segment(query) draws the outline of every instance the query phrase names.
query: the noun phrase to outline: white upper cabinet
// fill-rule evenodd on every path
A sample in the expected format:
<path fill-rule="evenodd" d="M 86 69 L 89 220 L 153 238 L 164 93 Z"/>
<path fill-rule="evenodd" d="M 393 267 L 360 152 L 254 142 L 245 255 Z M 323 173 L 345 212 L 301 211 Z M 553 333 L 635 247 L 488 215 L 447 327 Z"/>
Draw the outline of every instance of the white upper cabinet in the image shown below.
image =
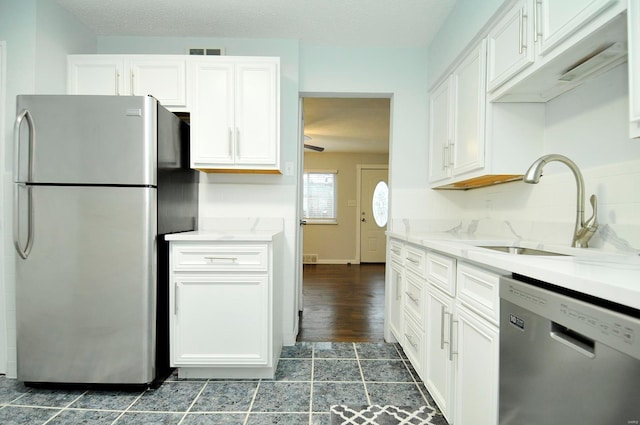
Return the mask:
<path fill-rule="evenodd" d="M 221 57 L 204 59 L 194 61 L 193 76 L 194 107 L 191 113 L 192 136 L 191 143 L 191 155 L 192 167 L 209 172 L 240 172 L 249 170 L 265 172 L 279 172 L 279 58 L 243 58 Z"/>
<path fill-rule="evenodd" d="M 487 67 L 488 91 L 493 90 L 534 62 L 534 56 L 533 3 L 528 0 L 521 0 L 492 28 L 487 37 L 488 60 Z"/>
<path fill-rule="evenodd" d="M 161 55 L 69 55 L 68 60 L 68 84 L 67 93 L 72 94 L 105 95 L 152 95 L 164 106 L 172 110 L 184 110 L 187 106 L 187 59 L 183 56 Z"/>
<path fill-rule="evenodd" d="M 430 116 L 429 120 L 430 126 L 430 163 L 429 172 L 430 182 L 436 182 L 448 178 L 450 174 L 449 161 L 449 154 L 448 150 L 450 145 L 452 129 L 452 124 L 451 77 L 449 77 L 430 94 Z"/>
<path fill-rule="evenodd" d="M 483 167 L 485 134 L 484 130 L 486 90 L 485 91 L 486 47 L 484 40 L 472 50 L 446 80 L 432 91 L 430 98 L 430 182 L 443 181 Z"/>
<path fill-rule="evenodd" d="M 628 50 L 629 54 L 628 61 L 629 76 L 630 122 L 630 138 L 640 138 L 640 2 L 636 1 L 630 1 L 628 13 Z"/>
<path fill-rule="evenodd" d="M 536 0 L 536 30 L 536 38 L 540 38 L 540 47 L 539 52 L 543 55 L 549 52 L 560 43 L 566 39 L 582 26 L 586 24 L 597 16 L 610 6 L 616 3 L 619 0 Z"/>
<path fill-rule="evenodd" d="M 121 95 L 124 89 L 123 77 L 124 71 L 124 65 L 121 57 L 112 55 L 72 55 L 68 57 L 68 77 L 67 94 L 74 94 L 97 95 Z"/>
<path fill-rule="evenodd" d="M 186 72 L 186 60 L 183 58 L 177 59 L 163 58 L 151 58 L 132 58 L 127 62 L 129 70 L 130 88 L 129 92 L 133 95 L 139 96 L 150 94 L 157 98 L 163 106 L 170 107 L 187 107 Z"/>
<path fill-rule="evenodd" d="M 624 12 L 627 6 L 627 0 L 518 0 L 512 5 L 488 32 L 488 89 L 491 101 L 516 102 L 545 102 L 575 87 L 588 78 L 623 62 L 625 58 L 626 26 L 624 20 Z M 598 55 L 612 45 L 616 46 L 604 55 Z"/>

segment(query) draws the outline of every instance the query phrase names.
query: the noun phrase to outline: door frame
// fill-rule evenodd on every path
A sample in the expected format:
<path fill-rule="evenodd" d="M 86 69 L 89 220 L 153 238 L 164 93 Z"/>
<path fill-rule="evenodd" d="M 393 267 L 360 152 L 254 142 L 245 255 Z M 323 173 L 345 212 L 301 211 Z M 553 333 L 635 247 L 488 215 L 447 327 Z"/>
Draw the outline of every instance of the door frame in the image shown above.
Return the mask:
<path fill-rule="evenodd" d="M 361 207 L 362 173 L 363 170 L 377 170 L 386 169 L 388 174 L 389 174 L 389 164 L 357 164 L 356 183 L 356 222 L 359 224 L 356 228 L 356 258 L 359 264 L 361 261 L 361 230 L 360 219 Z M 387 176 L 387 185 L 389 185 L 389 175 Z"/>

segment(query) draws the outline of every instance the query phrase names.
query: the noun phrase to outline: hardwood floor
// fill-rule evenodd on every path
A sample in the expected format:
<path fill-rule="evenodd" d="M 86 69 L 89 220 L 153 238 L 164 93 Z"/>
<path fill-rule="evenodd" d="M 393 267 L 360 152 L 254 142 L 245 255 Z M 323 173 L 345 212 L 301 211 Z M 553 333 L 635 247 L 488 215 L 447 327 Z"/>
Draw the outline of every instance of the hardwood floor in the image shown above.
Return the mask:
<path fill-rule="evenodd" d="M 304 276 L 303 285 L 304 307 L 300 317 L 298 341 L 361 342 L 384 342 L 383 334 L 384 314 L 384 290 L 385 264 L 331 265 L 318 264 L 316 265 L 304 265 Z"/>

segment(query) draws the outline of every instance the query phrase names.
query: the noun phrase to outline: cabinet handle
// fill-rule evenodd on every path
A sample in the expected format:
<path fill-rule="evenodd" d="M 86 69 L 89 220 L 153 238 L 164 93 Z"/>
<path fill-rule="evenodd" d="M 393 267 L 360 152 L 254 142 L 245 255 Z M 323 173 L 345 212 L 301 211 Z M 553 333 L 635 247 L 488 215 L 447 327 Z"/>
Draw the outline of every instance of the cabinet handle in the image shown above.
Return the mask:
<path fill-rule="evenodd" d="M 240 133 L 238 128 L 236 126 L 235 131 L 235 155 L 237 159 L 240 155 Z"/>
<path fill-rule="evenodd" d="M 526 26 L 526 20 L 528 19 L 528 15 L 525 12 L 525 5 L 520 10 L 520 18 L 519 23 L 520 27 L 519 36 L 519 54 L 523 54 L 524 50 L 528 47 L 526 43 L 526 32 L 525 34 Z"/>
<path fill-rule="evenodd" d="M 210 264 L 217 260 L 219 261 L 222 260 L 230 260 L 232 264 L 233 263 L 236 263 L 238 259 L 237 257 L 221 257 L 209 256 L 205 256 L 204 259 L 208 261 L 209 265 Z"/>
<path fill-rule="evenodd" d="M 401 251 L 392 249 L 391 251 L 397 255 L 400 255 Z"/>
<path fill-rule="evenodd" d="M 453 167 L 454 163 L 454 149 L 455 143 L 451 143 L 450 142 L 448 151 L 449 155 L 449 166 Z"/>
<path fill-rule="evenodd" d="M 118 96 L 120 95 L 120 88 L 119 86 L 120 74 L 117 70 L 115 73 L 115 95 Z"/>
<path fill-rule="evenodd" d="M 178 283 L 175 283 L 174 298 L 174 315 L 177 315 L 178 311 L 178 304 L 179 306 L 178 299 L 178 292 L 179 288 Z"/>
<path fill-rule="evenodd" d="M 449 148 L 449 146 L 448 145 L 444 145 L 442 151 L 442 170 L 446 170 L 446 169 L 448 166 L 447 155 L 447 151 Z"/>
<path fill-rule="evenodd" d="M 405 293 L 413 302 L 417 304 L 419 300 L 418 298 L 414 296 L 411 292 L 407 291 Z"/>
<path fill-rule="evenodd" d="M 401 291 L 402 281 L 401 276 L 402 275 L 398 274 L 396 280 L 396 300 L 400 300 L 401 296 Z"/>
<path fill-rule="evenodd" d="M 444 349 L 444 345 L 448 343 L 449 342 L 446 342 L 444 337 L 445 335 L 445 319 L 449 314 L 446 310 L 445 306 L 441 304 L 441 332 L 440 336 L 441 338 L 441 342 L 440 346 L 442 351 Z"/>
<path fill-rule="evenodd" d="M 523 26 L 524 6 L 520 9 L 519 14 L 519 54 L 521 55 L 523 52 Z"/>
<path fill-rule="evenodd" d="M 412 263 L 418 265 L 416 264 L 420 264 L 420 261 L 412 258 L 413 257 L 406 257 L 406 260 L 410 261 Z"/>
<path fill-rule="evenodd" d="M 134 84 L 134 73 L 135 72 L 131 71 L 130 76 L 130 92 L 133 97 L 135 95 Z"/>
<path fill-rule="evenodd" d="M 231 157 L 233 153 L 233 135 L 232 130 L 229 126 L 228 131 L 228 155 Z"/>
<path fill-rule="evenodd" d="M 534 29 L 534 42 L 538 42 L 538 37 L 541 36 L 541 32 L 539 30 L 539 18 L 538 7 L 541 5 L 540 0 L 536 0 L 534 3 L 533 11 Z"/>
<path fill-rule="evenodd" d="M 417 343 L 413 340 L 412 336 L 406 333 L 405 332 L 405 336 L 410 345 L 416 349 L 417 349 Z"/>
<path fill-rule="evenodd" d="M 457 355 L 459 351 L 453 351 L 454 331 L 453 332 L 454 325 L 458 325 L 458 321 L 452 320 L 450 321 L 450 325 L 449 332 L 450 332 L 449 336 L 450 340 L 449 345 L 449 360 L 452 361 L 453 359 L 453 355 Z"/>

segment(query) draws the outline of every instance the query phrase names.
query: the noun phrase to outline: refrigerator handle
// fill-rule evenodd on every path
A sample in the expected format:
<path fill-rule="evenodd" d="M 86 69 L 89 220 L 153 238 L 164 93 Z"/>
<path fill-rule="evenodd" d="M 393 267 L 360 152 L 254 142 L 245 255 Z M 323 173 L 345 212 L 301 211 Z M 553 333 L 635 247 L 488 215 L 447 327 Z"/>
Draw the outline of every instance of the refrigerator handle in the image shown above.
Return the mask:
<path fill-rule="evenodd" d="M 13 222 L 13 229 L 14 245 L 17 252 L 22 259 L 27 259 L 30 253 L 33 243 L 34 228 L 33 227 L 33 208 L 32 187 L 22 183 L 14 183 L 13 193 L 14 197 L 13 201 L 14 205 L 13 212 L 14 217 Z M 24 248 L 21 245 L 19 231 L 20 227 L 19 194 L 20 187 L 26 188 L 27 192 L 27 239 Z"/>
<path fill-rule="evenodd" d="M 28 134 L 28 149 L 27 153 L 28 157 L 27 174 L 26 181 L 31 182 L 33 178 L 33 169 L 34 159 L 33 154 L 35 142 L 35 130 L 32 116 L 27 109 L 23 109 L 17 116 L 14 126 L 14 162 L 13 166 L 14 174 L 14 182 L 20 182 L 19 165 L 20 167 L 20 130 L 23 120 L 26 119 L 29 131 Z"/>
<path fill-rule="evenodd" d="M 33 207 L 32 188 L 20 180 L 19 165 L 20 167 L 20 130 L 23 119 L 26 119 L 29 131 L 28 136 L 28 155 L 27 182 L 32 181 L 33 171 L 33 153 L 35 141 L 35 131 L 32 117 L 28 110 L 24 109 L 17 116 L 14 127 L 14 161 L 13 168 L 14 172 L 13 205 L 13 227 L 14 245 L 18 253 L 22 259 L 26 259 L 30 253 L 33 243 Z M 20 237 L 19 232 L 20 226 L 19 213 L 20 215 L 19 200 L 19 191 L 22 186 L 27 189 L 27 240 L 24 249 L 20 243 Z"/>

